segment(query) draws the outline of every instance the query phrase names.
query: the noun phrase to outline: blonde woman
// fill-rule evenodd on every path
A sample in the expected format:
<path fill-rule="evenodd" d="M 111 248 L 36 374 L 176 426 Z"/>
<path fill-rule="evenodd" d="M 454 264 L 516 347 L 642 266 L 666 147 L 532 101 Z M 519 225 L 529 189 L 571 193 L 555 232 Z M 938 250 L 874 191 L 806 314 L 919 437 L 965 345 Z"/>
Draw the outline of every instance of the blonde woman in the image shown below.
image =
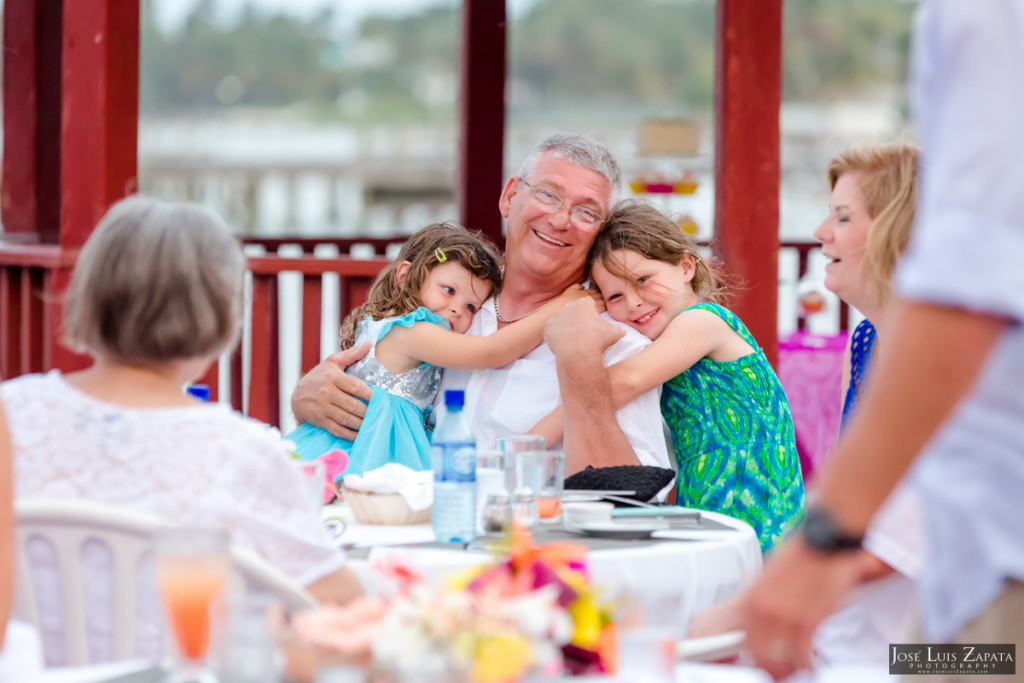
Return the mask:
<path fill-rule="evenodd" d="M 323 527 L 318 510 L 276 433 L 222 405 L 202 403 L 183 393 L 183 386 L 200 378 L 220 354 L 234 345 L 241 327 L 245 260 L 239 245 L 221 219 L 199 206 L 135 197 L 120 201 L 109 210 L 79 254 L 65 302 L 64 326 L 68 344 L 94 358 L 90 368 L 66 375 L 58 371 L 8 380 L 0 388 L 12 437 L 16 488 L 19 497 L 85 499 L 128 507 L 195 525 L 217 525 L 231 530 L 234 543 L 249 547 L 325 602 L 344 602 L 361 593 L 361 587 Z"/>
<path fill-rule="evenodd" d="M 889 306 L 892 300 L 891 277 L 896 264 L 908 244 L 913 225 L 918 183 L 918 152 L 915 146 L 902 143 L 891 143 L 852 148 L 834 157 L 827 168 L 831 194 L 828 215 L 813 234 L 822 244 L 822 253 L 828 260 L 824 285 L 841 299 L 863 313 L 866 319 L 859 324 L 852 335 L 843 377 L 843 425 L 852 412 L 868 372 L 875 342 L 880 331 L 884 331 Z"/>
<path fill-rule="evenodd" d="M 900 142 L 851 148 L 832 159 L 826 172 L 831 190 L 828 215 L 814 232 L 827 259 L 825 286 L 866 316 L 852 335 L 848 363 L 844 363 L 844 421 L 851 414 L 866 380 L 875 340 L 885 330 L 893 299 L 891 284 L 892 273 L 908 243 L 913 226 L 918 187 L 918 151 L 914 146 Z M 888 643 L 900 642 L 907 631 L 915 603 L 913 583 L 921 572 L 924 533 L 919 500 L 909 486 L 897 488 L 873 520 L 859 551 L 859 588 L 842 607 L 823 622 L 814 634 L 814 655 L 818 664 L 887 664 Z M 696 615 L 691 626 L 692 637 L 746 628 L 747 592 L 727 602 Z"/>

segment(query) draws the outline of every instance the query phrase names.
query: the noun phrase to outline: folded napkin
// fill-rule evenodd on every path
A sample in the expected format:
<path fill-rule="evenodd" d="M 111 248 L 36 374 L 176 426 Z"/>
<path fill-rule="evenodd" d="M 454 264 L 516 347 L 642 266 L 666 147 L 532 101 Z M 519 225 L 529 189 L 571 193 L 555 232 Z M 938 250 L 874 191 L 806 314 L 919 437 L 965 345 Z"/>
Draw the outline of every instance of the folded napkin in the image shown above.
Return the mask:
<path fill-rule="evenodd" d="M 355 491 L 373 493 L 395 493 L 400 494 L 412 511 L 424 510 L 432 505 L 433 495 L 433 472 L 429 470 L 423 471 L 415 471 L 408 467 L 397 463 L 389 463 L 379 468 L 368 471 L 361 475 L 357 474 L 345 475 L 343 481 L 346 488 Z"/>

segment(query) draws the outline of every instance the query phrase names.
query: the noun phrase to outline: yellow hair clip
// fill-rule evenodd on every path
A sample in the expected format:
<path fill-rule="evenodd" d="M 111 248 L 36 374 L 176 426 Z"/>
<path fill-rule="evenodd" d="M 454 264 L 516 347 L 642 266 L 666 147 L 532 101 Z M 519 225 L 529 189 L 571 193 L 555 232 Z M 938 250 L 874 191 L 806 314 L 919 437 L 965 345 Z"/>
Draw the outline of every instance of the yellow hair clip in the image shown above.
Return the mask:
<path fill-rule="evenodd" d="M 438 262 L 443 263 L 447 261 L 447 257 L 445 253 L 439 248 L 435 248 L 434 254 Z"/>

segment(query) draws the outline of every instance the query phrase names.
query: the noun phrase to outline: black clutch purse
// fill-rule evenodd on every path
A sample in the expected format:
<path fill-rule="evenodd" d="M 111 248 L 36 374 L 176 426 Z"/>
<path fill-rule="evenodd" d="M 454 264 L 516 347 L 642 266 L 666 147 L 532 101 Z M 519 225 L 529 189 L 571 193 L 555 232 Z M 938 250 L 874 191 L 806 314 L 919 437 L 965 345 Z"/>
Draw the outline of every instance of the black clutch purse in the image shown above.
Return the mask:
<path fill-rule="evenodd" d="M 630 496 L 623 496 L 642 502 L 647 502 L 672 481 L 675 475 L 674 470 L 661 467 L 634 465 L 595 468 L 591 466 L 566 478 L 564 484 L 564 490 L 592 490 L 599 491 L 630 490 L 636 492 Z"/>

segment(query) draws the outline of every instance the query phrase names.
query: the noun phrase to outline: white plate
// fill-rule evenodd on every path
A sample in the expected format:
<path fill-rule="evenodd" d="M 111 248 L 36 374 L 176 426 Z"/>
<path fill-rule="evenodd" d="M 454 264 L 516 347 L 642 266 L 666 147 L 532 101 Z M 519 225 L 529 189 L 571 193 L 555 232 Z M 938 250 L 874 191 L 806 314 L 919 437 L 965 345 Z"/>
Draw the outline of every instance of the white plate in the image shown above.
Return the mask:
<path fill-rule="evenodd" d="M 578 502 L 593 502 L 602 500 L 600 496 L 593 494 L 580 493 L 578 494 L 567 491 L 563 493 L 563 503 Z"/>
<path fill-rule="evenodd" d="M 669 529 L 669 523 L 663 520 L 643 522 L 644 523 L 632 522 L 627 523 L 621 522 L 592 523 L 580 524 L 566 528 L 578 530 L 590 536 L 598 537 L 624 539 L 640 539 L 649 538 L 655 532 Z"/>
<path fill-rule="evenodd" d="M 667 529 L 657 533 L 657 538 L 691 541 L 725 541 L 737 538 L 738 530 L 730 529 L 707 529 L 698 528 L 694 529 Z"/>
<path fill-rule="evenodd" d="M 678 645 L 677 654 L 680 659 L 697 662 L 713 662 L 731 658 L 739 654 L 746 637 L 745 631 L 732 631 L 726 633 L 700 638 L 694 638 L 681 641 Z"/>

